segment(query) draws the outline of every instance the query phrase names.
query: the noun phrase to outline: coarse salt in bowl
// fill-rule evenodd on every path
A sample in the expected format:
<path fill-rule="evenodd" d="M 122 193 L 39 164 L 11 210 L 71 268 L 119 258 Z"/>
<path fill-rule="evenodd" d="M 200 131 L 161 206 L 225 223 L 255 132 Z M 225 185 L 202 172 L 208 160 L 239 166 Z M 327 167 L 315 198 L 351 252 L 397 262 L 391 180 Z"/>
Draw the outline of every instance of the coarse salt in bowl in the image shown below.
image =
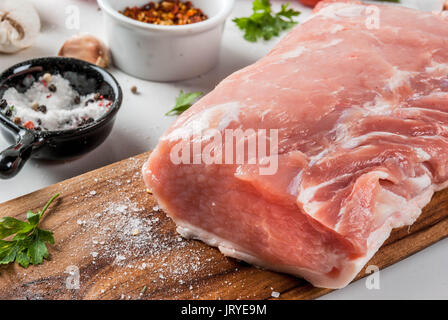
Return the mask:
<path fill-rule="evenodd" d="M 93 150 L 103 143 L 110 133 L 122 102 L 122 92 L 119 84 L 109 72 L 95 65 L 78 59 L 61 57 L 45 57 L 24 61 L 12 66 L 0 74 L 0 133 L 11 143 L 10 147 L 0 152 L 0 179 L 8 179 L 14 177 L 21 169 L 29 158 L 61 161 L 77 158 Z M 89 106 L 107 108 L 106 112 L 94 113 L 88 112 Z M 75 126 L 68 124 L 60 123 L 63 120 L 72 119 L 76 122 Z M 48 87 L 43 88 L 35 81 L 43 81 Z M 81 102 L 83 111 L 76 112 Z M 61 113 L 68 112 L 68 119 Z M 64 81 L 58 75 L 68 80 L 69 84 Z M 20 108 L 24 113 L 18 114 Z M 32 112 L 28 112 L 28 108 L 32 108 Z M 38 118 L 31 118 L 38 114 Z M 39 131 L 37 126 L 42 126 Z M 17 108 L 12 104 L 17 104 Z"/>
<path fill-rule="evenodd" d="M 150 0 L 97 0 L 103 14 L 107 41 L 112 53 L 114 64 L 123 71 L 133 76 L 147 80 L 160 81 L 177 81 L 195 77 L 205 73 L 213 68 L 218 62 L 223 30 L 226 19 L 230 14 L 234 4 L 234 0 L 193 0 L 193 5 L 203 11 L 209 17 L 205 21 L 184 25 L 165 26 L 146 23 L 131 19 L 119 13 L 127 7 L 140 6 L 147 4 Z"/>

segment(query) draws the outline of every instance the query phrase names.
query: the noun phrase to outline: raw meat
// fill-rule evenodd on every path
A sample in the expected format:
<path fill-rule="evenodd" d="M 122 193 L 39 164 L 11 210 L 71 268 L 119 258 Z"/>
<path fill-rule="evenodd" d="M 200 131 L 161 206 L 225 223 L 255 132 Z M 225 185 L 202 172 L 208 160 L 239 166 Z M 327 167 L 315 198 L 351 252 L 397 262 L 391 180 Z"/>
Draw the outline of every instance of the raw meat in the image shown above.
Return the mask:
<path fill-rule="evenodd" d="M 231 75 L 180 117 L 164 135 L 143 170 L 145 180 L 164 209 L 174 219 L 182 236 L 196 238 L 220 249 L 223 254 L 263 267 L 304 277 L 315 286 L 333 288 L 344 287 L 352 280 L 388 237 L 392 229 L 413 224 L 435 191 L 448 185 L 448 22 L 435 14 L 394 6 L 369 7 L 357 2 L 321 3 L 312 18 L 295 28 L 265 57 L 254 64 Z M 204 143 L 213 139 L 203 131 L 214 127 L 224 134 L 226 129 L 278 129 L 278 150 L 268 156 L 278 158 L 278 170 L 272 175 L 261 175 L 259 169 L 266 163 L 220 164 L 174 164 L 170 155 L 179 142 L 195 137 Z"/>

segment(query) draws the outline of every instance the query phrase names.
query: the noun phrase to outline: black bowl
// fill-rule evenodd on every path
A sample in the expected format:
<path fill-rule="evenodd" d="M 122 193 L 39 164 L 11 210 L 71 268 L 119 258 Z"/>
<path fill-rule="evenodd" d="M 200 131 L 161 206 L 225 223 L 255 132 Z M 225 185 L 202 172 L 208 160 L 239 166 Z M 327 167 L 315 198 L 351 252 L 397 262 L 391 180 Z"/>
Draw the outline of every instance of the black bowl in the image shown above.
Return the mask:
<path fill-rule="evenodd" d="M 107 138 L 111 131 L 118 111 L 122 102 L 122 91 L 116 79 L 107 71 L 95 65 L 77 59 L 58 57 L 47 57 L 25 61 L 15 65 L 3 72 L 0 76 L 0 100 L 8 88 L 14 87 L 20 92 L 24 92 L 27 88 L 28 82 L 23 80 L 29 75 L 33 75 L 36 79 L 46 73 L 59 74 L 69 81 L 74 89 L 81 95 L 98 92 L 106 98 L 113 101 L 108 112 L 103 116 L 95 121 L 78 128 L 59 131 L 41 131 L 29 130 L 17 124 L 0 112 L 0 125 L 2 134 L 14 145 L 0 153 L 0 178 L 5 179 L 15 176 L 30 157 L 38 159 L 55 160 L 66 160 L 76 158 L 96 148 Z"/>

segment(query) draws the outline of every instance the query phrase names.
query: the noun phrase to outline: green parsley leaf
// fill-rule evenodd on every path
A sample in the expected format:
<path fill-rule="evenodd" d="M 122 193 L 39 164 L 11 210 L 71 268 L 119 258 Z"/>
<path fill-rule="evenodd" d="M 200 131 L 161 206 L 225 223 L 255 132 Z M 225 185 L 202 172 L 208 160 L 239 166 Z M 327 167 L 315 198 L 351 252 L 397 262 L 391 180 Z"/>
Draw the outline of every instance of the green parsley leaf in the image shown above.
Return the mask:
<path fill-rule="evenodd" d="M 0 240 L 0 264 L 8 264 L 15 261 L 16 255 L 19 250 L 19 247 L 17 243 L 13 241 L 8 241 Z"/>
<path fill-rule="evenodd" d="M 1 220 L 0 227 L 0 238 L 3 239 L 13 234 L 27 232 L 31 231 L 32 227 L 32 225 L 26 222 L 10 217 L 6 217 Z"/>
<path fill-rule="evenodd" d="M 28 267 L 30 263 L 30 260 L 26 252 L 25 251 L 21 251 L 19 252 L 18 252 L 15 259 L 18 264 L 25 268 L 29 268 Z"/>
<path fill-rule="evenodd" d="M 203 95 L 203 92 L 197 92 L 185 93 L 181 90 L 178 97 L 176 99 L 176 105 L 169 111 L 164 115 L 170 116 L 168 115 L 179 115 L 192 106 L 196 99 Z"/>
<path fill-rule="evenodd" d="M 27 214 L 27 220 L 28 220 L 30 224 L 34 226 L 38 224 L 40 218 L 39 213 L 33 213 L 32 211 L 28 211 Z"/>
<path fill-rule="evenodd" d="M 29 243 L 27 247 L 28 249 L 28 255 L 30 259 L 31 264 L 42 264 L 43 260 L 43 258 L 48 258 L 49 255 L 48 252 L 45 242 L 38 238 L 38 235 L 35 240 Z"/>
<path fill-rule="evenodd" d="M 300 12 L 289 8 L 289 3 L 283 4 L 280 11 L 273 14 L 269 0 L 255 0 L 252 5 L 253 13 L 250 17 L 235 18 L 233 20 L 238 27 L 245 32 L 244 37 L 247 41 L 254 42 L 261 38 L 268 40 L 275 36 L 279 36 L 281 31 L 288 30 L 298 23 L 292 19 L 300 14 Z"/>
<path fill-rule="evenodd" d="M 30 211 L 27 212 L 27 222 L 10 217 L 5 217 L 0 219 L 0 264 L 9 264 L 15 261 L 25 269 L 31 264 L 42 264 L 44 259 L 48 259 L 49 254 L 46 243 L 54 244 L 53 232 L 38 228 L 40 220 L 51 204 L 60 195 L 56 193 L 46 204 L 42 210 L 37 213 Z M 11 240 L 5 240 L 8 236 L 13 236 Z"/>

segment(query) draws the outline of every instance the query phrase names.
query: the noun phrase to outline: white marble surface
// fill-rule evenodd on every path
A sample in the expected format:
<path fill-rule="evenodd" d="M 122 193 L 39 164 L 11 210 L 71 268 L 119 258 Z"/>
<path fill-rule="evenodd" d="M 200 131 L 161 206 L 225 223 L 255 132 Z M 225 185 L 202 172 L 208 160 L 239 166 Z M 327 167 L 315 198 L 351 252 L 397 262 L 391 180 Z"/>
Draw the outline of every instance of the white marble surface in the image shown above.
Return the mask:
<path fill-rule="evenodd" d="M 208 92 L 221 80 L 231 73 L 255 61 L 266 54 L 276 43 L 279 39 L 255 44 L 246 42 L 234 24 L 229 19 L 224 35 L 220 63 L 216 68 L 207 74 L 195 79 L 174 83 L 159 83 L 144 81 L 130 77 L 117 70 L 111 69 L 122 86 L 124 94 L 123 106 L 118 116 L 114 130 L 104 144 L 89 154 L 77 160 L 60 163 L 37 161 L 29 161 L 19 175 L 12 180 L 0 181 L 0 203 L 69 178 L 151 149 L 156 145 L 158 138 L 175 118 L 163 116 L 173 103 L 180 89 L 188 91 L 198 90 Z M 367 290 L 364 280 L 357 281 L 346 288 L 327 295 L 322 299 L 343 299 L 448 298 L 448 240 L 445 240 L 399 263 L 380 272 L 380 290 Z M 101 22 L 101 12 L 97 10 L 96 1 L 83 0 L 33 0 L 43 22 L 42 32 L 37 42 L 33 47 L 13 55 L 0 55 L 0 71 L 14 64 L 29 58 L 55 55 L 66 38 L 79 32 L 89 32 L 101 38 L 103 33 Z M 250 13 L 251 0 L 237 0 L 232 16 L 246 16 Z M 80 12 L 80 29 L 69 29 L 66 25 L 67 16 L 74 9 Z M 303 11 L 299 20 L 304 21 L 311 11 L 292 0 L 293 6 Z M 433 1 L 423 0 L 406 0 L 415 4 L 427 7 Z M 140 95 L 133 95 L 129 90 L 134 84 L 138 87 Z M 0 149 L 8 145 L 0 136 Z M 275 1 L 275 7 L 279 6 L 283 1 Z M 441 0 L 433 0 L 437 3 Z"/>

